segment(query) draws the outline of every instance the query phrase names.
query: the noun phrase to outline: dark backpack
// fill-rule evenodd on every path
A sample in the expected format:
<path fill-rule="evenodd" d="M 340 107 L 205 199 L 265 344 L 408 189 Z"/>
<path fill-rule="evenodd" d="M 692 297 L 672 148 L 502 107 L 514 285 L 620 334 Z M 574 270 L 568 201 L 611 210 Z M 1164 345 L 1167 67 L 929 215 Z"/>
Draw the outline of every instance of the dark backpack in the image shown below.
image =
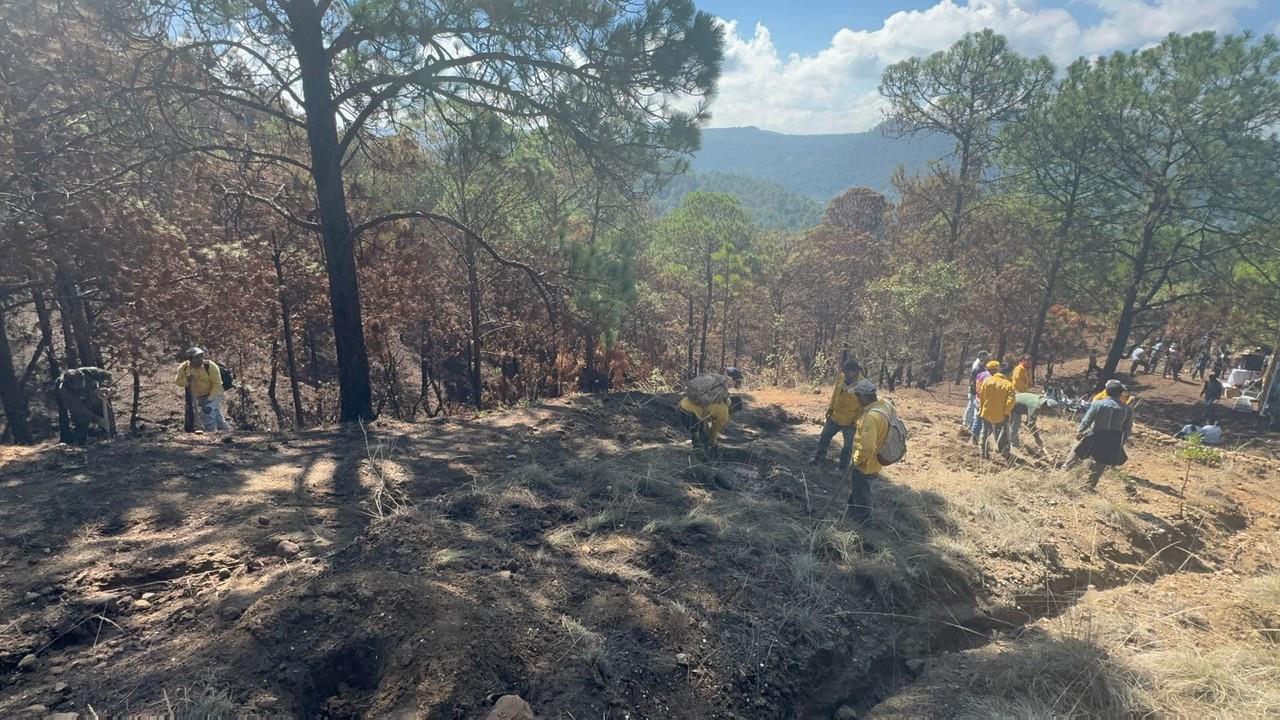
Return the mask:
<path fill-rule="evenodd" d="M 228 390 L 235 388 L 235 377 L 232 371 L 222 365 L 218 365 L 223 389 Z"/>

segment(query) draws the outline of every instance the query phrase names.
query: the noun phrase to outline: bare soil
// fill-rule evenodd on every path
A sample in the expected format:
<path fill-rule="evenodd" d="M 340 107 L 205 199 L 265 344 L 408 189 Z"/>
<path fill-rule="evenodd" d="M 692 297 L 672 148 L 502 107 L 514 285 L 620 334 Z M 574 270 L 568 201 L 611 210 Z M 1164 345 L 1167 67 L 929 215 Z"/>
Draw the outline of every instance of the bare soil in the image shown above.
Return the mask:
<path fill-rule="evenodd" d="M 0 717 L 161 713 L 188 716 L 483 718 L 497 696 L 516 692 L 545 718 L 853 718 L 898 707 L 907 715 L 946 715 L 957 674 L 947 659 L 995 649 L 1111 589 L 1158 586 L 1170 577 L 1222 581 L 1273 573 L 1280 562 L 1277 464 L 1254 444 L 1226 452 L 1217 467 L 1186 463 L 1176 445 L 1153 429 L 1136 439 L 1130 464 L 1107 475 L 1097 494 L 1084 493 L 1078 476 L 1054 467 L 1072 441 L 1067 420 L 1048 420 L 1048 449 L 986 463 L 957 435 L 961 398 L 947 390 L 892 395 L 912 434 L 910 453 L 874 485 L 875 519 L 863 527 L 841 517 L 848 489 L 833 465 L 807 466 L 829 391 L 768 389 L 747 392 L 717 463 L 692 458 L 672 395 L 579 396 L 467 419 L 281 434 L 236 434 L 233 439 L 167 433 L 79 449 L 56 445 L 0 450 Z M 1180 404 L 1195 392 L 1152 386 L 1144 395 Z"/>

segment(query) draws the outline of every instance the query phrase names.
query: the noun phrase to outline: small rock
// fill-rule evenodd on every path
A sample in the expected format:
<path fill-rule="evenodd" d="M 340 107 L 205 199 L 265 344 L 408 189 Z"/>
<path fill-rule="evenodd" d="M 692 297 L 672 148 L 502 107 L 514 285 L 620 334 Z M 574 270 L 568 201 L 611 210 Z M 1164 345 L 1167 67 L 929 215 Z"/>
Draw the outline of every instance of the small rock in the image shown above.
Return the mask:
<path fill-rule="evenodd" d="M 59 694 L 63 694 L 69 691 L 70 687 L 68 683 L 64 682 L 57 682 L 53 687 L 53 692 Z"/>
<path fill-rule="evenodd" d="M 279 699 L 272 695 L 266 694 L 254 699 L 253 704 L 255 708 L 265 711 L 274 711 L 280 709 L 280 703 Z"/>
<path fill-rule="evenodd" d="M 33 592 L 26 592 L 24 595 L 24 600 L 28 602 L 33 602 L 38 600 L 42 597 L 39 593 Z"/>
<path fill-rule="evenodd" d="M 232 573 L 231 573 L 230 569 L 224 567 L 219 569 L 217 574 L 220 579 L 229 579 Z"/>
<path fill-rule="evenodd" d="M 691 662 L 691 659 L 688 653 L 682 653 L 684 652 L 675 654 L 675 660 L 678 665 L 685 667 L 689 666 Z"/>
<path fill-rule="evenodd" d="M 291 557 L 295 556 L 301 551 L 301 547 L 295 542 L 288 540 L 281 540 L 276 547 L 278 554 L 284 557 Z"/>
<path fill-rule="evenodd" d="M 910 672 L 918 674 L 924 669 L 925 662 L 922 658 L 912 658 L 905 661 L 905 666 Z"/>
<path fill-rule="evenodd" d="M 268 526 L 271 524 L 271 520 L 267 517 L 263 516 L 259 516 L 257 519 L 257 523 L 262 526 Z"/>
<path fill-rule="evenodd" d="M 133 602 L 133 608 L 136 610 L 147 610 L 152 608 L 153 604 L 148 600 L 144 599 L 140 599 Z"/>
<path fill-rule="evenodd" d="M 241 608 L 234 605 L 225 605 L 218 610 L 218 613 L 220 618 L 225 621 L 233 621 L 240 617 L 243 612 Z"/>
<path fill-rule="evenodd" d="M 77 712 L 58 712 L 47 715 L 44 720 L 79 720 L 80 716 Z"/>
<path fill-rule="evenodd" d="M 46 705 L 40 704 L 34 704 L 25 708 L 24 712 L 30 715 L 44 716 L 49 713 L 49 709 Z"/>
<path fill-rule="evenodd" d="M 34 669 L 38 663 L 37 657 L 33 654 L 27 654 L 21 658 L 17 666 L 18 669 L 25 671 Z"/>
<path fill-rule="evenodd" d="M 156 592 L 145 592 L 140 596 L 142 600 L 150 600 L 156 597 Z"/>
<path fill-rule="evenodd" d="M 839 720 L 857 720 L 858 714 L 855 708 L 846 705 L 840 707 L 837 711 L 835 717 Z"/>
<path fill-rule="evenodd" d="M 510 461 L 514 461 L 518 459 L 518 456 L 514 454 L 510 454 L 506 456 L 506 460 Z"/>
<path fill-rule="evenodd" d="M 486 716 L 486 720 L 535 720 L 532 708 L 523 699 L 516 695 L 504 695 L 498 699 L 490 713 Z"/>

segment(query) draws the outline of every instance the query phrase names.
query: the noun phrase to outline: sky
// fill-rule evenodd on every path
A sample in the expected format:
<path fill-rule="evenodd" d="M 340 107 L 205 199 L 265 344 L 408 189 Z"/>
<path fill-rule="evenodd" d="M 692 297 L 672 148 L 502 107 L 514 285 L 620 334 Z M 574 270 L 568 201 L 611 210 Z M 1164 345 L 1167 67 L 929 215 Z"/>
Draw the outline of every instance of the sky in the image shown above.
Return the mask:
<path fill-rule="evenodd" d="M 1076 58 L 1144 47 L 1155 43 L 1170 32 L 1187 33 L 1202 30 L 1280 34 L 1280 0 L 697 0 L 698 7 L 720 17 L 726 29 L 726 57 L 717 97 L 713 103 L 711 127 L 754 126 L 778 132 L 801 134 L 856 132 L 872 128 L 882 120 L 885 103 L 876 89 L 884 67 L 904 58 L 945 49 L 966 32 L 989 27 L 1007 36 L 1015 49 L 1026 54 L 1044 54 L 1061 67 Z"/>

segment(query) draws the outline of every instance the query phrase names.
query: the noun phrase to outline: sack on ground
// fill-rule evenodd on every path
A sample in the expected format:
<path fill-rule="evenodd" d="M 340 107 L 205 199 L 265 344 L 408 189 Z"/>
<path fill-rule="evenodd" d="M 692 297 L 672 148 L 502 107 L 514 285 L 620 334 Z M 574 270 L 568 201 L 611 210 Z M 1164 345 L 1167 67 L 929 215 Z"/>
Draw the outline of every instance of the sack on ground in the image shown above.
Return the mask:
<path fill-rule="evenodd" d="M 869 411 L 879 412 L 886 417 L 888 424 L 885 440 L 877 453 L 877 459 L 880 465 L 885 466 L 894 464 L 902 460 L 907 450 L 907 430 L 894 409 L 886 402 L 887 412 L 879 408 L 874 408 Z"/>
<path fill-rule="evenodd" d="M 692 402 L 705 408 L 713 404 L 727 402 L 729 394 L 728 385 L 729 381 L 727 377 L 722 375 L 709 373 L 698 376 L 689 381 L 686 391 L 686 395 Z"/>

